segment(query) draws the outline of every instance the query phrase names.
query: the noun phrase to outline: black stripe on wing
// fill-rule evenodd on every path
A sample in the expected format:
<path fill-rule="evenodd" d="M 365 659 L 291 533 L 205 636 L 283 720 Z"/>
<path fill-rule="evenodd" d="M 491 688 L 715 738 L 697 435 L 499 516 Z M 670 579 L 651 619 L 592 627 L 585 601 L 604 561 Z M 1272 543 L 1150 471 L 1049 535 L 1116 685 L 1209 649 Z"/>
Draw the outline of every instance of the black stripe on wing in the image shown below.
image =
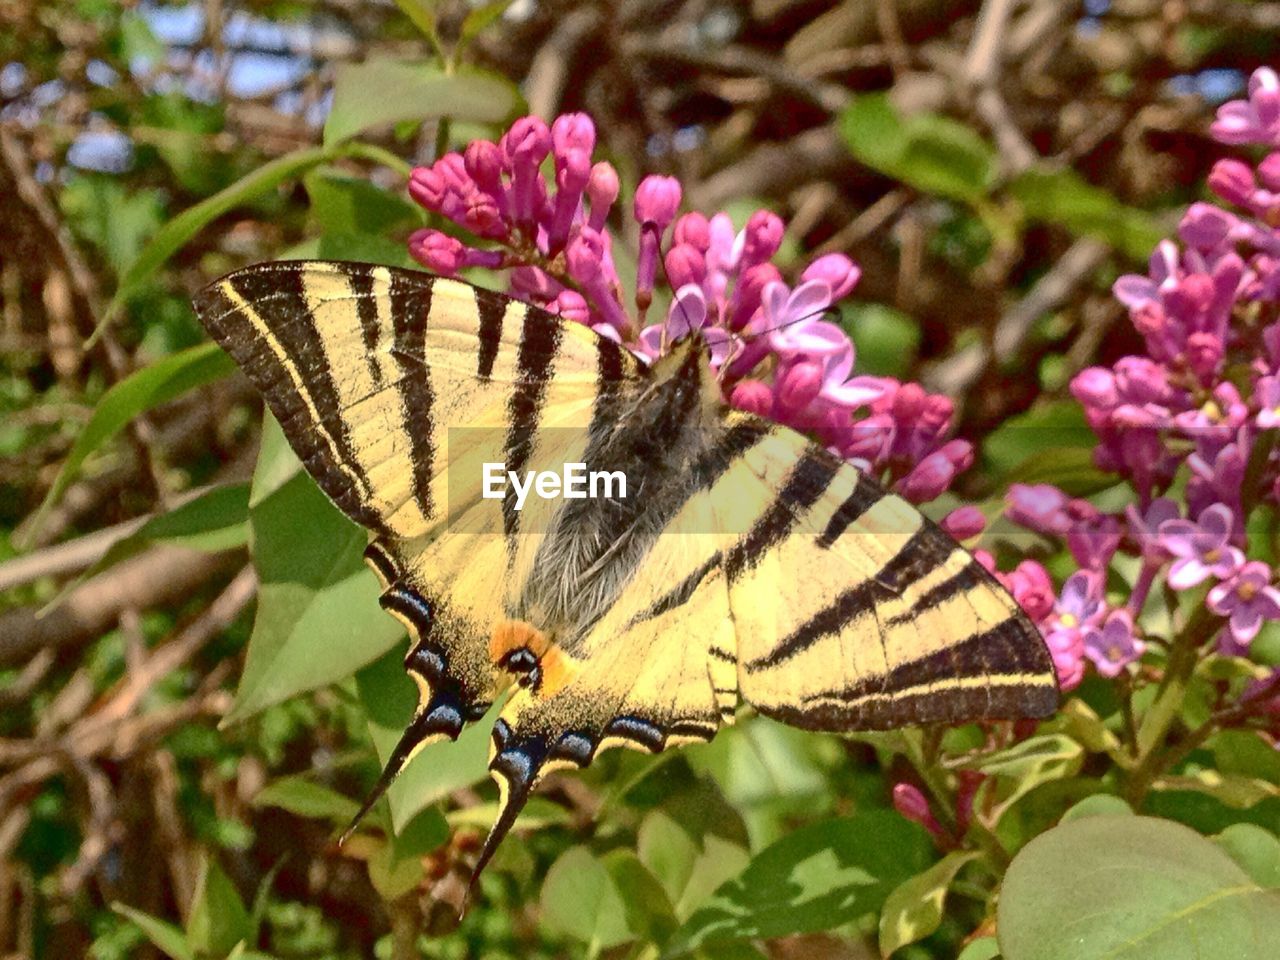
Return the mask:
<path fill-rule="evenodd" d="M 532 454 L 548 382 L 554 374 L 555 363 L 564 331 L 560 321 L 540 310 L 528 307 L 524 314 L 517 356 L 516 378 L 507 407 L 509 421 L 505 447 L 506 468 L 509 472 L 522 473 Z M 508 485 L 502 504 L 504 534 L 511 539 L 519 530 L 519 514 L 515 507 L 515 493 L 513 485 Z"/>
<path fill-rule="evenodd" d="M 432 437 L 432 408 L 435 400 L 431 383 L 429 366 L 425 359 L 426 332 L 431 309 L 434 278 L 424 274 L 411 280 L 408 274 L 396 271 L 391 277 L 389 296 L 394 343 L 393 354 L 401 370 L 398 386 L 404 418 L 404 430 L 410 441 L 409 457 L 413 474 L 413 492 L 422 515 L 429 518 L 435 514 L 430 486 L 434 471 L 435 452 Z"/>
<path fill-rule="evenodd" d="M 822 448 L 810 446 L 798 461 L 768 508 L 725 556 L 725 571 L 731 585 L 747 571 L 755 567 L 767 552 L 786 538 L 805 514 L 823 495 L 843 465 L 839 460 Z"/>
<path fill-rule="evenodd" d="M 307 307 L 304 292 L 304 263 L 280 262 L 247 267 L 204 288 L 193 298 L 197 314 L 214 339 L 229 353 L 261 393 L 296 453 L 327 495 L 355 521 L 378 532 L 385 531 L 381 515 L 372 507 L 369 481 L 357 465 L 327 358 Z M 268 332 L 265 338 L 253 321 L 254 317 Z M 227 294 L 228 290 L 245 305 L 241 306 Z M 315 409 L 315 417 L 307 407 L 307 399 Z M 282 361 L 272 343 L 284 354 Z"/>

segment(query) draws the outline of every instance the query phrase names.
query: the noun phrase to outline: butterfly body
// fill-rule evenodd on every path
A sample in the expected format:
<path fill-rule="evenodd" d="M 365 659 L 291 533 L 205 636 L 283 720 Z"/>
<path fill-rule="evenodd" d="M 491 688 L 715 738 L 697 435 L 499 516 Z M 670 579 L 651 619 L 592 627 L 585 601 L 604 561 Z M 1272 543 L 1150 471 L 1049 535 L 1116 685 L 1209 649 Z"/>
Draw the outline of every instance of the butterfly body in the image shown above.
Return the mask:
<path fill-rule="evenodd" d="M 334 502 L 373 535 L 365 556 L 383 584 L 382 606 L 405 623 L 413 640 L 405 666 L 421 690 L 420 705 L 375 790 L 375 798 L 422 744 L 457 734 L 510 689 L 493 732 L 491 770 L 499 785 L 501 812 L 480 859 L 483 866 L 538 780 L 552 768 L 586 766 L 601 750 L 620 745 L 652 751 L 712 737 L 743 703 L 787 723 L 818 730 L 876 729 L 912 723 L 1046 715 L 1057 706 L 1057 686 L 1048 652 L 1035 628 L 990 574 L 915 508 L 820 447 L 784 427 L 727 407 L 698 336 L 677 344 L 651 368 L 586 328 L 460 281 L 363 264 L 284 262 L 245 268 L 211 285 L 195 299 L 200 319 L 258 386 L 304 465 Z M 520 509 L 510 486 L 499 499 L 485 495 L 485 463 L 523 477 L 572 463 L 626 475 L 626 496 L 528 498 Z"/>

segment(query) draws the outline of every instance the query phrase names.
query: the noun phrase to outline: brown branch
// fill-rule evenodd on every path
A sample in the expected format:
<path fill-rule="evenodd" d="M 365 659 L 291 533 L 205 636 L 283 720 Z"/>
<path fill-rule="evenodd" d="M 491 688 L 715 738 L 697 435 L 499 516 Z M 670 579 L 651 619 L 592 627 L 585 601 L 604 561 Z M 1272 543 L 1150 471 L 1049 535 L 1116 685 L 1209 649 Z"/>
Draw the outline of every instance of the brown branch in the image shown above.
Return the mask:
<path fill-rule="evenodd" d="M 127 561 L 82 586 L 69 595 L 63 603 L 41 618 L 36 607 L 23 607 L 0 613 L 0 667 L 22 663 L 44 648 L 59 648 L 81 644 L 114 627 L 121 612 L 129 607 L 144 610 L 185 599 L 211 579 L 243 562 L 243 551 L 208 554 L 170 546 L 160 546 Z"/>

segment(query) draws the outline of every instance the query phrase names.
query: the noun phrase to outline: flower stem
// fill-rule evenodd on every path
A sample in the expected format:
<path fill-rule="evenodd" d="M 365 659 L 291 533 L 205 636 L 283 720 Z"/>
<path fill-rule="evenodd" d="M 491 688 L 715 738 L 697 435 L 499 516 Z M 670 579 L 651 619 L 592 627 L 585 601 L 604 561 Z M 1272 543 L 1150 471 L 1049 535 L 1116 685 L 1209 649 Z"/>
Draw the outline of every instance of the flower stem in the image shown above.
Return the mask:
<path fill-rule="evenodd" d="M 1172 642 L 1166 669 L 1155 702 L 1143 718 L 1137 732 L 1138 759 L 1125 787 L 1125 798 L 1135 810 L 1140 808 L 1153 782 L 1177 759 L 1176 752 L 1165 749 L 1168 736 L 1178 718 L 1185 697 L 1188 684 L 1197 663 L 1199 650 L 1221 626 L 1221 619 L 1210 612 L 1206 607 L 1198 605 L 1184 629 Z"/>

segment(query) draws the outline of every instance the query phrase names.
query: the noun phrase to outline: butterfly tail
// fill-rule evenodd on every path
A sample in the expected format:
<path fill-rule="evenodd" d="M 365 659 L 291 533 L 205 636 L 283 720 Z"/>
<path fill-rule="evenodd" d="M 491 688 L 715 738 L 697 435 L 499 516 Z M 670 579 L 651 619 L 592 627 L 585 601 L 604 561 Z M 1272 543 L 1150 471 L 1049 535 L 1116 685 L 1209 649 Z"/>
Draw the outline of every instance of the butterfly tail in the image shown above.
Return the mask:
<path fill-rule="evenodd" d="M 506 720 L 498 719 L 493 730 L 493 754 L 490 764 L 490 772 L 499 788 L 499 814 L 488 834 L 472 872 L 467 891 L 468 901 L 480 875 L 501 843 L 511 830 L 544 771 L 547 759 L 547 741 L 541 737 L 516 738 Z"/>
<path fill-rule="evenodd" d="M 414 755 L 425 746 L 443 739 L 456 740 L 463 727 L 463 715 L 453 698 L 436 695 L 425 709 L 420 710 L 411 722 L 398 742 L 375 784 L 353 819 L 339 839 L 339 845 L 343 845 Z"/>

